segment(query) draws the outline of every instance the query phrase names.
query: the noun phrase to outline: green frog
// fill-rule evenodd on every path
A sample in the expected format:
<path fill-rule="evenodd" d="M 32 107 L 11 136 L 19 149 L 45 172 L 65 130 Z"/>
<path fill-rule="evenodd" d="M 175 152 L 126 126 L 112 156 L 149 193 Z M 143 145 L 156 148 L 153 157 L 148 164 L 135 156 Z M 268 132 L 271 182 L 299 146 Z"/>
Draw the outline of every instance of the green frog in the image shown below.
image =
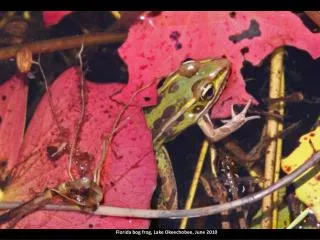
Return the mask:
<path fill-rule="evenodd" d="M 156 157 L 159 176 L 161 180 L 161 189 L 158 204 L 158 209 L 177 209 L 177 187 L 169 155 L 164 144 L 172 140 L 185 130 L 194 124 L 198 124 L 208 139 L 213 142 L 219 141 L 235 131 L 248 121 L 260 117 L 256 116 L 245 117 L 246 113 L 250 105 L 251 101 L 249 101 L 241 112 L 237 115 L 231 107 L 232 118 L 229 120 L 225 120 L 225 125 L 215 129 L 210 117 L 210 111 L 218 100 L 224 90 L 231 72 L 231 64 L 226 58 L 218 58 L 216 59 L 207 59 L 198 61 L 192 60 L 182 63 L 178 70 L 166 78 L 163 83 L 158 89 L 158 105 L 145 109 L 145 114 L 148 126 L 152 132 L 154 149 Z"/>

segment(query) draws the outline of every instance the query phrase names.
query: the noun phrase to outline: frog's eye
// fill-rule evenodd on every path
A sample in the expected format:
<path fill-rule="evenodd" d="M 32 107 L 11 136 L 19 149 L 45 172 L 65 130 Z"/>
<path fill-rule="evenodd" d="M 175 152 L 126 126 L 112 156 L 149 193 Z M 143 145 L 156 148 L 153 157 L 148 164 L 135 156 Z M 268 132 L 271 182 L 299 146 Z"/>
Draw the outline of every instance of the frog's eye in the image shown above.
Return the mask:
<path fill-rule="evenodd" d="M 215 91 L 214 86 L 210 83 L 205 85 L 204 85 L 201 90 L 201 96 L 200 96 L 202 100 L 210 100 L 214 97 Z"/>
<path fill-rule="evenodd" d="M 179 75 L 190 78 L 191 77 L 193 76 L 199 71 L 200 67 L 201 64 L 199 62 L 191 60 L 191 61 L 184 62 L 181 66 L 178 71 Z"/>

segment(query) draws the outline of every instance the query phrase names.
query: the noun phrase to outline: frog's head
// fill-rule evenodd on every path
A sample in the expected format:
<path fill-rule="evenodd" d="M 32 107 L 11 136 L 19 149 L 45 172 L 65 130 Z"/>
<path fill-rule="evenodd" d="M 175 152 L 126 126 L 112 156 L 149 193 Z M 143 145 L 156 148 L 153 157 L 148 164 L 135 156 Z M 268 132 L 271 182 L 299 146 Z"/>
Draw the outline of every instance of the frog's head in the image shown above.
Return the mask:
<path fill-rule="evenodd" d="M 195 113 L 200 114 L 206 110 L 210 109 L 218 100 L 226 85 L 228 79 L 231 72 L 231 63 L 227 59 L 223 58 L 217 58 L 215 59 L 211 59 L 199 61 L 189 61 L 182 64 L 179 70 L 179 74 L 186 77 L 190 78 L 194 75 L 197 75 L 197 80 L 193 83 L 192 88 L 192 93 L 196 104 L 194 104 L 192 112 Z"/>
<path fill-rule="evenodd" d="M 160 144 L 164 141 L 168 141 L 176 136 L 192 125 L 196 123 L 199 118 L 205 113 L 210 110 L 219 98 L 226 85 L 228 77 L 230 73 L 230 62 L 222 57 L 221 59 L 193 60 L 182 63 L 179 69 L 165 79 L 162 85 L 158 88 L 159 98 L 159 104 L 155 107 L 153 107 L 146 112 L 148 125 L 153 131 L 154 142 L 159 142 Z"/>

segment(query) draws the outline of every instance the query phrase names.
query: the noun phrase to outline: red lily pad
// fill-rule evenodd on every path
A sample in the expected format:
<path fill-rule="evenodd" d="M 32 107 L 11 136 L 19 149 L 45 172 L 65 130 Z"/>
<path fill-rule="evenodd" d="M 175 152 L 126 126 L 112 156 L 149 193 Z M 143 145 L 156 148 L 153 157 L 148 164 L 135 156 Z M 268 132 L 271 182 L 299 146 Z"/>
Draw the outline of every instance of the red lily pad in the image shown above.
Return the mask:
<path fill-rule="evenodd" d="M 290 45 L 308 51 L 313 58 L 318 57 L 320 52 L 319 40 L 320 36 L 309 31 L 298 17 L 291 12 L 253 11 L 243 11 L 231 12 L 227 11 L 199 12 L 188 11 L 180 12 L 163 12 L 155 17 L 147 17 L 145 21 L 135 24 L 130 30 L 128 38 L 119 50 L 121 56 L 128 66 L 129 74 L 129 83 L 121 94 L 116 97 L 120 101 L 128 101 L 128 97 L 141 85 L 166 76 L 177 69 L 181 62 L 188 58 L 198 59 L 213 58 L 225 56 L 231 61 L 233 69 L 226 89 L 212 111 L 212 116 L 217 118 L 230 116 L 230 109 L 232 104 L 245 104 L 251 96 L 246 92 L 243 78 L 240 71 L 244 60 L 250 61 L 256 66 L 269 54 L 275 49 L 284 45 Z M 137 100 L 137 104 L 148 106 L 156 104 L 157 99 L 156 88 L 155 86 L 144 91 Z"/>
<path fill-rule="evenodd" d="M 54 25 L 59 23 L 64 17 L 72 13 L 74 11 L 43 11 L 43 20 L 46 27 L 50 27 Z"/>
<path fill-rule="evenodd" d="M 80 113 L 80 104 L 79 77 L 74 67 L 61 74 L 51 87 L 54 110 L 63 131 L 59 131 L 57 123 L 53 119 L 49 106 L 47 93 L 42 99 L 34 115 L 26 132 L 25 139 L 17 160 L 18 164 L 15 170 L 11 184 L 5 192 L 3 201 L 23 201 L 31 199 L 37 193 L 41 192 L 46 188 L 52 188 L 69 179 L 67 171 L 68 161 L 67 153 L 54 160 L 48 157 L 48 147 L 58 147 L 65 142 L 73 143 L 75 129 Z M 109 153 L 106 158 L 102 174 L 102 184 L 104 192 L 104 204 L 111 206 L 139 208 L 149 208 L 152 195 L 156 185 L 156 168 L 152 144 L 152 136 L 145 122 L 141 108 L 133 106 L 128 108 L 121 119 L 119 132 L 114 136 Z M 113 94 L 124 86 L 120 84 L 97 84 L 86 81 L 86 107 L 85 116 L 80 135 L 72 172 L 79 173 L 81 167 L 88 177 L 93 172 L 100 158 L 103 138 L 112 130 L 115 119 L 124 106 L 110 99 Z M 112 217 L 103 217 L 73 212 L 47 211 L 41 210 L 30 214 L 18 222 L 15 228 L 53 228 L 57 229 L 68 228 L 146 228 L 150 225 L 148 220 Z"/>
<path fill-rule="evenodd" d="M 15 165 L 15 161 L 18 153 L 20 144 L 22 143 L 25 124 L 26 108 L 27 99 L 28 87 L 23 80 L 16 76 L 14 76 L 9 80 L 4 83 L 5 84 L 0 85 L 0 162 L 6 160 L 7 164 L 6 168 L 9 170 Z"/>

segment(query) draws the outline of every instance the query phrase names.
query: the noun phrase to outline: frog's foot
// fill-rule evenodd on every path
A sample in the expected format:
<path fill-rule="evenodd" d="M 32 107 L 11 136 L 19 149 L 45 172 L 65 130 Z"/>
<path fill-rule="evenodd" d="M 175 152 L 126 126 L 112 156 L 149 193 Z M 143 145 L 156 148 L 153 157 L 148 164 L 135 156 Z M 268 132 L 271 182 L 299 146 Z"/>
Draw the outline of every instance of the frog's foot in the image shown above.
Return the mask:
<path fill-rule="evenodd" d="M 247 103 L 246 105 L 240 113 L 236 114 L 234 110 L 234 106 L 232 104 L 231 109 L 231 119 L 223 120 L 220 121 L 226 124 L 227 124 L 231 122 L 235 123 L 235 125 L 239 125 L 241 126 L 247 122 L 251 120 L 258 119 L 261 117 L 257 115 L 253 116 L 246 117 L 247 112 L 251 104 L 251 98 Z"/>

